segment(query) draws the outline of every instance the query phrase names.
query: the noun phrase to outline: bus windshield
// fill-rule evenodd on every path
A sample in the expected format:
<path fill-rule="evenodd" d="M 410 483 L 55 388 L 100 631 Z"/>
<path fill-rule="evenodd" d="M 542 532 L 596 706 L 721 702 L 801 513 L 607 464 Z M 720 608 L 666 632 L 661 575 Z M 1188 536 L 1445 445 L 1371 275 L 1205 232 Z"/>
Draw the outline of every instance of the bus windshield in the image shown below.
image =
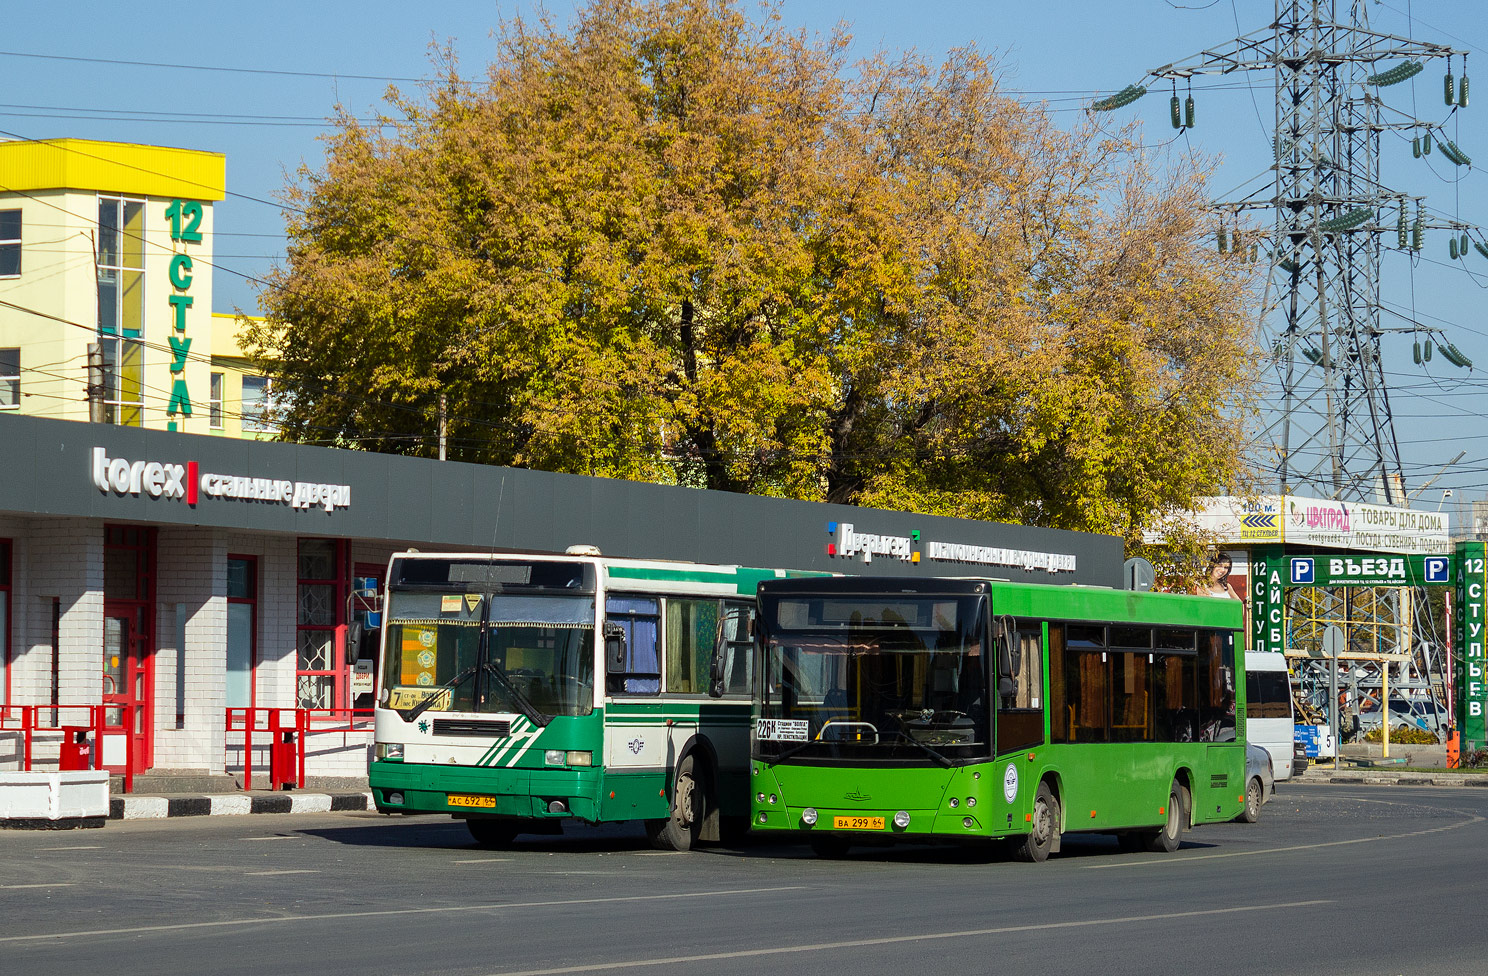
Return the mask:
<path fill-rule="evenodd" d="M 767 760 L 798 754 L 807 759 L 936 762 L 944 764 L 990 756 L 987 668 L 982 646 L 985 600 L 979 595 L 879 594 L 760 596 L 764 630 L 761 707 L 755 740 L 756 756 Z"/>
<path fill-rule="evenodd" d="M 382 701 L 387 707 L 402 710 L 465 712 L 535 712 L 545 716 L 589 714 L 593 708 L 595 599 L 591 594 L 545 595 L 526 593 L 457 592 L 392 589 L 388 595 Z"/>

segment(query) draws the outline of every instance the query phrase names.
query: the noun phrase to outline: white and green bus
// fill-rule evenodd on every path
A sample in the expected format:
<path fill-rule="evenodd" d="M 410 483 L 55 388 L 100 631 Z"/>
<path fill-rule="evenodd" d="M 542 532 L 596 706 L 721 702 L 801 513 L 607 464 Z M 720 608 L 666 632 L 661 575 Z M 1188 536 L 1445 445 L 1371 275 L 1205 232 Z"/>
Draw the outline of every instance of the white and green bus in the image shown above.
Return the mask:
<path fill-rule="evenodd" d="M 377 810 L 390 813 L 447 813 L 464 820 L 477 843 L 503 847 L 520 833 L 559 833 L 564 819 L 590 823 L 643 820 L 654 844 L 684 851 L 700 841 L 718 840 L 731 822 L 742 829 L 748 818 L 749 620 L 758 581 L 791 575 L 783 571 L 665 561 L 605 558 L 594 547 L 573 547 L 567 555 L 397 553 L 389 563 L 382 626 L 375 750 L 368 775 Z M 709 697 L 710 661 L 718 639 L 738 648 L 720 698 Z"/>

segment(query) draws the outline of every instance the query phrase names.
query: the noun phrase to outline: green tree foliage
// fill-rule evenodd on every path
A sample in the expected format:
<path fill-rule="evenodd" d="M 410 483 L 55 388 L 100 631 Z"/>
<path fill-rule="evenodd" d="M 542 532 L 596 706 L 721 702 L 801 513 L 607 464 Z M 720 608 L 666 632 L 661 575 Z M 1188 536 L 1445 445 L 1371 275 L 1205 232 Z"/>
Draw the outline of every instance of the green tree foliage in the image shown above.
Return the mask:
<path fill-rule="evenodd" d="M 1251 353 L 1244 313 L 1250 269 L 1202 246 L 1203 174 L 1139 146 L 1134 130 L 1105 132 L 1086 120 L 1066 129 L 999 90 L 997 65 L 971 49 L 954 52 L 937 68 L 914 56 L 848 65 L 846 33 L 824 38 L 786 30 L 774 15 L 749 20 L 731 0 L 595 3 L 570 27 L 508 22 L 486 79 L 470 84 L 447 59 L 440 82 L 413 98 L 391 91 L 387 116 L 371 124 L 340 116 L 320 170 L 303 169 L 288 191 L 289 258 L 260 297 L 267 319 L 250 330 L 250 344 L 276 382 L 287 437 L 430 455 L 443 402 L 452 458 L 1126 534 L 1132 540 L 1161 512 L 1237 484 Z"/>

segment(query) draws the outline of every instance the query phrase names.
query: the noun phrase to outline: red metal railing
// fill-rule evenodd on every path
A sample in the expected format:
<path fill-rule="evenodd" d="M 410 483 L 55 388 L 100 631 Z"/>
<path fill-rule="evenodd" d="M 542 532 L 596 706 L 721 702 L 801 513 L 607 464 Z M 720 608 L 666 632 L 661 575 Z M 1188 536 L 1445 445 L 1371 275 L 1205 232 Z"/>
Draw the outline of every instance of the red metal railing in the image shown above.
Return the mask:
<path fill-rule="evenodd" d="M 312 735 L 335 733 L 370 732 L 373 727 L 373 709 L 227 708 L 225 730 L 230 747 L 233 734 L 241 734 L 243 750 L 243 789 L 251 789 L 253 781 L 255 738 L 268 749 L 269 790 L 277 790 L 289 783 L 302 790 L 305 785 L 305 771 L 308 739 Z"/>
<path fill-rule="evenodd" d="M 21 758 L 23 771 L 32 771 L 36 764 L 36 741 L 38 734 L 50 739 L 60 732 L 58 770 L 104 769 L 102 755 L 105 735 L 124 738 L 122 771 L 125 793 L 132 792 L 134 773 L 134 752 L 127 730 L 135 727 L 136 717 L 134 713 L 141 705 L 112 703 L 85 705 L 15 705 L 0 707 L 0 732 L 19 732 L 21 736 Z M 106 717 L 110 710 L 120 711 L 120 722 L 113 726 L 106 725 Z M 87 716 L 83 721 L 65 722 L 64 718 L 80 716 Z"/>

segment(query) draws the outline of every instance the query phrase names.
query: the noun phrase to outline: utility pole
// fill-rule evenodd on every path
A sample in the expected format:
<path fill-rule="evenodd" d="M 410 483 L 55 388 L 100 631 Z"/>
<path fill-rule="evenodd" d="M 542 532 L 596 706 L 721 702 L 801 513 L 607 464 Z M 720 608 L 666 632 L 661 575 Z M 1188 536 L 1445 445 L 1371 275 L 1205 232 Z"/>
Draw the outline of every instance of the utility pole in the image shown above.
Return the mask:
<path fill-rule="evenodd" d="M 94 342 L 87 346 L 87 375 L 86 396 L 89 406 L 89 421 L 95 423 L 106 423 L 105 395 L 108 387 L 104 357 L 101 344 Z"/>

